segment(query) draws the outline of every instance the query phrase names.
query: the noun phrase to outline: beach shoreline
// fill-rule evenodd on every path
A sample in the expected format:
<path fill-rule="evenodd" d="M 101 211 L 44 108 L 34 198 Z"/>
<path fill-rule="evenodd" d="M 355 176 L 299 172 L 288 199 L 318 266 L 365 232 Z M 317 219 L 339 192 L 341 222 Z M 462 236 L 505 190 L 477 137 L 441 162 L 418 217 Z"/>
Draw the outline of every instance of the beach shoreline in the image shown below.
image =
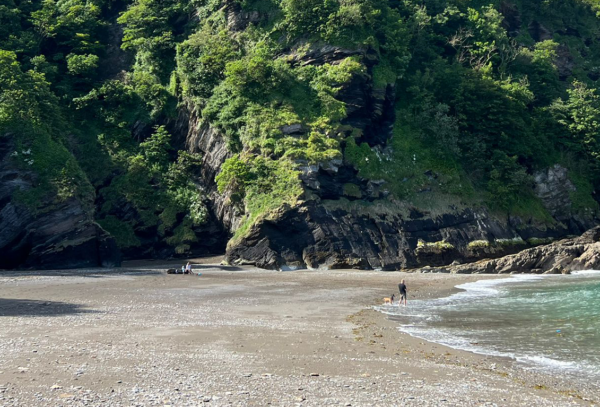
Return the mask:
<path fill-rule="evenodd" d="M 183 405 L 373 405 L 593 405 L 600 399 L 593 385 L 525 369 L 511 359 L 474 354 L 425 341 L 398 331 L 398 324 L 373 308 L 397 290 L 399 279 L 406 278 L 411 300 L 444 297 L 459 291 L 454 286 L 483 279 L 507 278 L 503 276 L 429 274 L 343 270 L 280 272 L 218 265 L 218 258 L 194 260 L 202 276 L 165 275 L 167 262 L 136 262 L 116 271 L 41 271 L 0 274 L 0 353 L 5 356 L 0 361 L 0 406 L 59 405 Z"/>

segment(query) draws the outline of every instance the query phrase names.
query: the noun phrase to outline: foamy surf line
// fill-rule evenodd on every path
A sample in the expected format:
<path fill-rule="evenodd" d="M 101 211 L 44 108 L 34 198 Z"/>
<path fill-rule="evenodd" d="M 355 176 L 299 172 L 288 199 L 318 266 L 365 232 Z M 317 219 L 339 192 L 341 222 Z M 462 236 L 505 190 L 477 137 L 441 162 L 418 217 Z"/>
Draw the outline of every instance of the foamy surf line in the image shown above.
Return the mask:
<path fill-rule="evenodd" d="M 548 372 L 568 372 L 576 376 L 590 376 L 600 377 L 600 371 L 598 371 L 598 367 L 591 364 L 579 362 L 558 360 L 546 356 L 528 355 L 519 355 L 512 352 L 505 352 L 495 349 L 487 348 L 475 345 L 463 338 L 447 334 L 441 331 L 434 329 L 424 329 L 410 325 L 403 325 L 398 328 L 400 332 L 406 333 L 414 337 L 451 348 L 457 350 L 469 352 L 480 355 L 511 359 L 527 369 L 540 370 Z"/>
<path fill-rule="evenodd" d="M 478 296 L 494 295 L 500 292 L 495 287 L 501 286 L 507 284 L 533 281 L 542 279 L 546 276 L 538 275 L 519 274 L 521 275 L 512 275 L 505 278 L 489 280 L 479 280 L 474 282 L 466 283 L 455 286 L 455 288 L 464 290 L 464 292 L 456 293 L 447 298 L 454 298 L 457 296 L 465 297 L 466 296 Z"/>
<path fill-rule="evenodd" d="M 573 275 L 596 275 L 600 274 L 600 270 L 577 270 L 579 271 L 574 271 L 570 273 Z"/>
<path fill-rule="evenodd" d="M 476 298 L 497 295 L 500 291 L 495 287 L 512 282 L 521 282 L 543 278 L 542 276 L 534 275 L 512 275 L 505 278 L 483 279 L 458 285 L 454 287 L 462 291 L 449 296 L 424 300 L 414 300 L 410 302 L 416 305 L 405 308 L 391 305 L 375 306 L 374 309 L 387 315 L 403 317 L 425 316 L 422 314 L 407 314 L 412 310 L 430 306 L 436 306 L 453 303 L 458 300 L 464 301 L 470 298 Z M 401 308 L 404 311 L 400 312 Z"/>
<path fill-rule="evenodd" d="M 415 300 L 407 307 L 388 306 L 374 307 L 379 311 L 392 317 L 397 317 L 402 324 L 398 329 L 402 332 L 417 338 L 459 350 L 487 356 L 507 358 L 513 360 L 526 369 L 550 372 L 558 372 L 567 373 L 576 377 L 592 376 L 600 378 L 600 368 L 595 364 L 580 360 L 576 361 L 555 359 L 548 355 L 531 354 L 527 351 L 503 350 L 493 345 L 480 345 L 476 339 L 454 333 L 446 330 L 433 327 L 429 323 L 436 320 L 440 321 L 442 317 L 435 311 L 441 307 L 451 307 L 468 302 L 486 302 L 486 297 L 490 297 L 506 295 L 501 287 L 518 283 L 530 283 L 539 280 L 547 280 L 570 279 L 574 282 L 579 277 L 596 277 L 600 274 L 600 270 L 583 270 L 572 272 L 573 276 L 567 275 L 513 275 L 498 279 L 482 279 L 474 282 L 457 285 L 457 289 L 465 290 L 447 297 L 425 300 Z"/>
<path fill-rule="evenodd" d="M 529 281 L 540 280 L 549 276 L 541 275 L 518 274 L 520 275 L 511 275 L 504 278 L 492 278 L 494 279 L 485 278 L 472 282 L 456 285 L 455 288 L 462 290 L 447 297 L 443 297 L 426 300 L 414 300 L 413 303 L 429 305 L 434 305 L 451 304 L 458 300 L 462 301 L 484 297 L 497 295 L 501 292 L 498 288 L 507 284 L 528 282 Z M 397 314 L 401 316 L 406 314 Z"/>
<path fill-rule="evenodd" d="M 552 278 L 568 278 L 569 275 L 554 275 L 522 274 L 508 275 L 504 278 L 483 279 L 472 282 L 456 285 L 455 288 L 462 290 L 461 292 L 455 293 L 447 297 L 443 297 L 430 300 L 423 300 L 425 304 L 430 304 L 434 305 L 447 304 L 451 303 L 457 300 L 467 300 L 470 298 L 483 297 L 497 295 L 502 291 L 499 288 L 508 284 L 524 283 Z M 579 271 L 573 271 L 570 275 L 579 276 L 589 276 L 600 275 L 600 270 L 581 270 Z"/>
<path fill-rule="evenodd" d="M 547 275 L 518 274 L 514 275 L 510 275 L 504 278 L 483 279 L 472 282 L 460 284 L 454 287 L 462 291 L 443 297 L 425 300 L 412 300 L 413 304 L 428 306 L 429 305 L 437 306 L 441 305 L 454 303 L 458 300 L 463 301 L 483 297 L 499 295 L 501 291 L 499 288 L 508 284 L 523 283 L 556 277 L 563 278 L 568 277 L 568 275 Z M 400 312 L 400 307 L 383 305 L 385 306 L 375 306 L 374 309 L 385 314 L 394 316 L 395 315 L 403 317 L 420 316 L 422 314 L 406 314 L 407 310 L 415 307 L 402 308 L 403 312 Z M 600 270 L 582 270 L 580 271 L 574 271 L 570 274 L 577 276 L 587 276 L 600 275 Z"/>

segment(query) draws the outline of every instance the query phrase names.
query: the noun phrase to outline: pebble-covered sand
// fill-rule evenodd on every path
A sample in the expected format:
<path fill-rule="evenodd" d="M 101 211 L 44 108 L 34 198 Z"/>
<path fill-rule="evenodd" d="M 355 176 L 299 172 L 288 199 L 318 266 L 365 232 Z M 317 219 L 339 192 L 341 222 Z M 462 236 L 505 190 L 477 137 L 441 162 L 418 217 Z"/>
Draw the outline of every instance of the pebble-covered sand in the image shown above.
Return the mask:
<path fill-rule="evenodd" d="M 475 355 L 428 343 L 397 332 L 396 324 L 372 308 L 397 289 L 397 282 L 405 277 L 413 298 L 448 295 L 455 285 L 483 277 L 471 276 L 344 271 L 311 271 L 279 272 L 204 264 L 196 267 L 202 276 L 167 275 L 162 272 L 167 266 L 150 262 L 117 270 L 87 270 L 56 272 L 0 272 L 0 406 L 262 406 L 266 405 L 289 406 L 547 406 L 592 405 L 600 399 L 596 383 L 580 383 L 548 374 L 528 371 L 510 360 Z"/>

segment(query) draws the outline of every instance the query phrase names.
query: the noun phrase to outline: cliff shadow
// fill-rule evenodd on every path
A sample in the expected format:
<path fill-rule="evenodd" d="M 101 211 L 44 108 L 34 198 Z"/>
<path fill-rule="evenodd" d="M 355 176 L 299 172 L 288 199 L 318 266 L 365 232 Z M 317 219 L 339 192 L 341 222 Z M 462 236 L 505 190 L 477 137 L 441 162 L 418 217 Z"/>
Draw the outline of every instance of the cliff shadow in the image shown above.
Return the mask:
<path fill-rule="evenodd" d="M 246 267 L 246 269 L 242 267 L 237 266 L 217 265 L 192 264 L 193 268 L 193 271 L 200 271 L 204 270 L 207 271 L 211 270 L 228 271 L 241 271 L 248 270 Z"/>
<path fill-rule="evenodd" d="M 100 268 L 92 269 L 75 269 L 53 270 L 0 270 L 0 277 L 16 277 L 39 276 L 68 277 L 105 278 L 106 277 L 120 275 L 158 275 L 162 273 L 158 270 L 148 269 L 141 269 L 137 270 L 133 269 L 104 269 Z"/>
<path fill-rule="evenodd" d="M 98 311 L 85 309 L 82 305 L 55 301 L 35 300 L 22 299 L 0 298 L 0 317 L 34 317 L 38 316 L 47 317 L 88 313 L 98 313 Z"/>

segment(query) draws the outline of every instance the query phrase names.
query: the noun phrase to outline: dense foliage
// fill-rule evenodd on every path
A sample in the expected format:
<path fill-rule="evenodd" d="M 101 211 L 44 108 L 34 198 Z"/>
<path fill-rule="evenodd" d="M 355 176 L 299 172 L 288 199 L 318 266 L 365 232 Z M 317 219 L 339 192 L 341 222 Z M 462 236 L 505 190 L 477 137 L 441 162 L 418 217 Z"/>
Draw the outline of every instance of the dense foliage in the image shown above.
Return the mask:
<path fill-rule="evenodd" d="M 592 193 L 600 178 L 600 43 L 598 39 L 600 4 L 595 0 L 474 0 L 469 2 L 454 0 L 87 0 L 4 0 L 0 6 L 0 137 L 12 137 L 16 143 L 15 163 L 38 174 L 37 187 L 17 197 L 38 210 L 51 201 L 78 197 L 95 206 L 98 222 L 116 237 L 121 247 L 136 247 L 155 234 L 179 252 L 186 252 L 196 239 L 194 228 L 204 221 L 206 213 L 199 187 L 194 182 L 200 157 L 179 150 L 184 147 L 170 136 L 178 108 L 192 109 L 204 123 L 222 132 L 233 155 L 216 180 L 220 191 L 248 215 L 239 232 L 243 234 L 252 223 L 285 205 L 296 205 L 302 194 L 298 167 L 338 159 L 355 166 L 362 178 L 384 180 L 392 198 L 419 202 L 421 189 L 470 204 L 483 204 L 500 211 L 549 219 L 533 193 L 532 174 L 557 163 L 567 167 L 577 190 L 573 195 L 576 210 L 597 209 Z M 362 132 L 348 123 L 348 106 L 339 95 L 357 77 L 368 77 L 375 91 L 396 88 L 394 135 L 387 144 L 366 143 Z M 349 51 L 346 57 L 317 64 L 303 63 L 312 53 L 327 44 Z M 347 185 L 348 195 L 361 196 L 356 186 Z"/>
<path fill-rule="evenodd" d="M 33 1 L 8 0 L 0 6 L 0 137 L 11 137 L 15 148 L 11 156 L 17 166 L 33 173 L 36 179 L 34 188 L 14 196 L 35 211 L 49 210 L 54 203 L 79 198 L 91 212 L 96 205 L 96 219 L 108 231 L 113 234 L 122 248 L 141 246 L 143 238 L 154 241 L 159 238 L 179 253 L 186 252 L 197 239 L 193 228 L 205 221 L 206 211 L 199 188 L 192 180 L 200 157 L 171 148 L 171 137 L 165 127 L 153 127 L 158 121 L 156 107 L 164 105 L 160 90 L 151 104 L 143 72 L 130 68 L 127 55 L 118 50 L 119 43 L 114 45 L 115 19 L 125 6 L 114 1 L 58 0 Z M 126 40 L 123 46 L 139 46 L 145 50 L 145 45 L 129 44 Z"/>
<path fill-rule="evenodd" d="M 393 197 L 419 203 L 421 190 L 433 191 L 435 200 L 483 204 L 496 210 L 534 217 L 541 221 L 552 221 L 533 193 L 533 173 L 558 163 L 568 168 L 578 192 L 573 194 L 574 206 L 580 210 L 598 209 L 591 194 L 600 177 L 596 150 L 599 142 L 597 81 L 600 59 L 595 2 L 568 1 L 500 2 L 412 1 L 310 0 L 252 1 L 228 2 L 238 14 L 259 16 L 241 30 L 215 2 L 200 3 L 200 15 L 207 16 L 189 38 L 177 47 L 177 77 L 180 85 L 179 96 L 200 111 L 203 119 L 226 135 L 231 150 L 235 153 L 218 180 L 221 191 L 229 189 L 234 200 L 249 202 L 248 187 L 259 178 L 247 179 L 257 158 L 268 157 L 278 162 L 315 163 L 340 158 L 356 167 L 364 178 L 384 179 Z M 397 118 L 393 139 L 386 145 L 373 146 L 365 143 L 359 130 L 346 125 L 347 107 L 338 94 L 355 76 L 370 75 L 375 89 L 395 85 Z M 303 57 L 322 44 L 357 50 L 357 55 L 330 63 L 302 65 Z M 301 122 L 305 136 L 285 134 L 285 127 Z"/>

